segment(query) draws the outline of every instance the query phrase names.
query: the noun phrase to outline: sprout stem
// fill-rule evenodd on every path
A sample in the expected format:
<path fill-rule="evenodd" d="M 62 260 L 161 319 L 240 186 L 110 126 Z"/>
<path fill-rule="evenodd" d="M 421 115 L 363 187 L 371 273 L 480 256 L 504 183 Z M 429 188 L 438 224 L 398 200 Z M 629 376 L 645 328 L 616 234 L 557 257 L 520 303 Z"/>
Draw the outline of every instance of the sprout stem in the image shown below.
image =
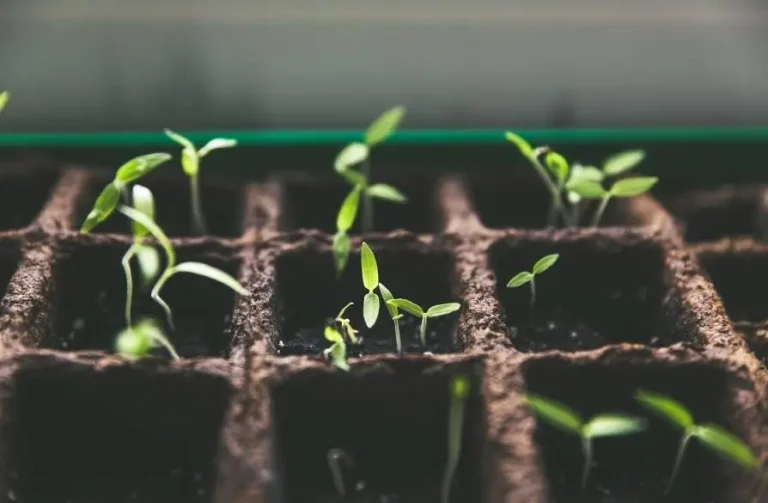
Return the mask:
<path fill-rule="evenodd" d="M 206 225 L 204 213 L 202 207 L 199 184 L 199 179 L 198 175 L 190 176 L 190 182 L 192 230 L 197 234 L 202 235 L 206 233 Z"/>
<path fill-rule="evenodd" d="M 442 492 L 441 503 L 449 503 L 451 485 L 460 460 L 462 432 L 463 428 L 466 396 L 453 394 L 450 407 L 448 427 L 448 458 L 442 484 Z"/>
<path fill-rule="evenodd" d="M 125 313 L 126 327 L 132 327 L 132 318 L 131 314 L 132 310 L 133 282 L 132 273 L 130 263 L 131 260 L 138 250 L 138 246 L 134 242 L 124 255 L 121 262 L 125 274 L 126 282 L 126 290 Z"/>
<path fill-rule="evenodd" d="M 396 346 L 398 354 L 402 354 L 402 346 L 400 328 L 399 322 L 398 318 L 393 320 L 395 331 Z"/>
<path fill-rule="evenodd" d="M 330 448 L 326 454 L 326 459 L 336 491 L 343 497 L 346 495 L 346 487 L 344 483 L 343 472 L 341 463 L 344 462 L 351 466 L 354 464 L 349 456 L 344 450 L 336 448 Z"/>
<path fill-rule="evenodd" d="M 582 446 L 584 458 L 584 465 L 582 475 L 581 486 L 582 490 L 585 489 L 587 480 L 589 475 L 592 463 L 592 447 L 591 438 L 583 435 L 582 440 Z"/>
<path fill-rule="evenodd" d="M 610 195 L 605 195 L 601 200 L 599 206 L 594 215 L 591 225 L 591 227 L 595 228 L 598 226 L 604 212 L 610 199 Z"/>
<path fill-rule="evenodd" d="M 159 334 L 154 334 L 153 337 L 159 344 L 166 348 L 166 349 L 174 360 L 180 360 L 181 358 L 175 350 L 170 342 L 166 337 Z"/>
<path fill-rule="evenodd" d="M 687 445 L 692 436 L 690 433 L 686 433 L 681 439 L 670 479 L 665 491 L 665 494 L 669 494 L 675 481 L 680 468 L 683 456 Z"/>
<path fill-rule="evenodd" d="M 173 331 L 175 331 L 175 327 L 173 321 L 172 311 L 170 307 L 160 296 L 160 292 L 165 283 L 172 276 L 174 272 L 173 268 L 167 268 L 160 277 L 154 286 L 151 292 L 151 297 L 164 311 L 169 328 Z"/>
<path fill-rule="evenodd" d="M 367 190 L 363 190 L 362 227 L 362 233 L 369 233 L 373 231 L 374 224 L 373 201 L 372 197 Z M 362 172 L 365 179 L 365 183 L 370 186 L 371 182 L 371 164 L 369 158 L 366 158 L 363 163 Z"/>
<path fill-rule="evenodd" d="M 535 277 L 531 277 L 530 283 L 531 289 L 531 297 L 530 301 L 531 309 L 531 322 L 533 322 L 535 317 L 536 292 L 535 281 Z"/>
<path fill-rule="evenodd" d="M 535 152 L 529 159 L 546 186 L 548 191 L 550 192 L 552 203 L 549 209 L 547 225 L 551 227 L 555 227 L 557 222 L 557 215 L 564 210 L 561 201 L 561 191 L 550 178 L 545 168 L 539 160 Z"/>
<path fill-rule="evenodd" d="M 425 313 L 422 317 L 420 328 L 420 337 L 423 348 L 427 346 L 426 337 L 427 321 L 428 319 Z"/>

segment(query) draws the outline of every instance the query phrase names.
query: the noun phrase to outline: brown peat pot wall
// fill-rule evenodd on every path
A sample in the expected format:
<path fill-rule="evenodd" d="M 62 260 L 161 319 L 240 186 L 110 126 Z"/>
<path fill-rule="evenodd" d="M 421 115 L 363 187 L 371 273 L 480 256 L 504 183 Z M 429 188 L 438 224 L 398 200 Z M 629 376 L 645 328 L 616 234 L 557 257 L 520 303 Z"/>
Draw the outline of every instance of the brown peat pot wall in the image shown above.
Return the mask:
<path fill-rule="evenodd" d="M 693 443 L 670 496 L 664 494 L 680 432 L 653 418 L 642 436 L 596 440 L 593 471 L 585 491 L 578 486 L 582 460 L 578 441 L 535 419 L 522 400 L 527 389 L 563 401 L 585 416 L 603 412 L 645 414 L 631 398 L 637 388 L 653 389 L 682 399 L 700 422 L 714 421 L 738 433 L 763 458 L 768 456 L 767 416 L 768 302 L 768 244 L 761 244 L 764 196 L 762 187 L 728 187 L 664 196 L 664 206 L 649 196 L 613 202 L 600 229 L 543 229 L 547 200 L 534 179 L 495 173 L 448 176 L 397 173 L 389 180 L 409 196 L 409 204 L 377 203 L 375 233 L 353 236 L 348 271 L 336 278 L 331 249 L 336 212 L 349 187 L 330 176 L 283 173 L 256 185 L 204 179 L 202 190 L 211 236 L 190 236 L 188 187 L 184 178 L 159 174 L 146 178 L 158 201 L 158 221 L 170 234 L 181 260 L 203 260 L 234 275 L 252 294 L 241 298 L 220 285 L 189 276 L 172 279 L 165 295 L 178 320 L 171 338 L 184 359 L 169 363 L 162 353 L 135 364 L 113 355 L 114 334 L 122 328 L 125 287 L 120 258 L 131 242 L 128 224 L 118 215 L 91 236 L 79 235 L 78 227 L 107 178 L 100 172 L 78 167 L 57 169 L 10 165 L 0 170 L 1 204 L 14 208 L 6 221 L 0 219 L 0 323 L 0 501 L 36 503 L 335 503 L 438 503 L 447 449 L 448 382 L 459 373 L 471 382 L 462 434 L 462 452 L 450 503 L 749 503 L 750 476 Z M 402 319 L 404 355 L 396 356 L 392 323 L 383 307 L 374 329 L 363 328 L 359 249 L 363 238 L 376 253 L 381 281 L 395 294 L 425 305 L 459 301 L 459 313 L 430 321 L 426 349 L 419 343 L 417 322 Z M 339 372 L 322 359 L 324 324 L 352 300 L 348 315 L 364 341 L 349 348 L 351 372 Z M 560 253 L 560 261 L 537 280 L 536 305 L 532 308 L 528 288 L 506 289 L 506 281 L 547 253 Z M 344 449 L 355 461 L 344 472 L 348 496 L 336 492 L 325 457 L 330 448 Z M 137 296 L 134 315 L 159 315 L 155 307 Z"/>

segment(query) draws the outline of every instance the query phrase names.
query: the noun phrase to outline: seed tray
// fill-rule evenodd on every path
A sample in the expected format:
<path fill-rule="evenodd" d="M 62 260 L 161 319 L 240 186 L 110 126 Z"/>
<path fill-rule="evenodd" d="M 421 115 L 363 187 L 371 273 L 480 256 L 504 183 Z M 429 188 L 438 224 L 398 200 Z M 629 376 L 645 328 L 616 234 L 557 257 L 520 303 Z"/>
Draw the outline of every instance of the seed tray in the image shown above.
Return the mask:
<path fill-rule="evenodd" d="M 277 174 L 260 183 L 205 182 L 212 236 L 188 237 L 186 182 L 180 177 L 150 176 L 146 184 L 158 195 L 158 216 L 182 258 L 205 260 L 234 274 L 253 295 L 239 298 L 215 284 L 190 278 L 173 279 L 166 298 L 176 311 L 180 332 L 173 338 L 183 359 L 172 363 L 156 357 L 133 364 L 111 354 L 112 334 L 121 328 L 124 294 L 119 257 L 132 241 L 119 219 L 88 236 L 76 232 L 104 179 L 103 171 L 39 165 L 0 169 L 0 187 L 25 201 L 12 221 L 0 222 L 0 280 L 5 288 L 0 319 L 0 500 L 37 503 L 210 502 L 437 502 L 446 452 L 449 377 L 459 372 L 469 376 L 471 387 L 452 502 L 574 503 L 636 503 L 661 500 L 676 445 L 676 432 L 652 419 L 649 432 L 633 439 L 601 440 L 596 447 L 592 480 L 586 492 L 579 490 L 579 443 L 537 422 L 522 400 L 527 389 L 567 402 L 585 415 L 610 410 L 643 413 L 631 399 L 635 388 L 651 388 L 680 398 L 700 421 L 716 421 L 740 435 L 764 458 L 768 453 L 765 362 L 768 318 L 759 270 L 768 258 L 768 247 L 754 237 L 684 240 L 695 208 L 642 196 L 615 204 L 603 228 L 547 231 L 538 219 L 545 201 L 529 178 L 395 173 L 391 179 L 416 201 L 418 216 L 384 205 L 377 206 L 379 229 L 364 238 L 378 255 L 381 279 L 392 290 L 424 303 L 458 301 L 462 307 L 457 317 L 434 325 L 429 353 L 420 353 L 413 330 L 404 330 L 406 355 L 395 357 L 389 332 L 362 333 L 366 342 L 346 374 L 323 362 L 316 329 L 348 301 L 363 302 L 355 251 L 346 274 L 334 279 L 329 230 L 345 186 L 336 180 L 302 174 Z M 693 445 L 669 501 L 697 503 L 747 502 L 748 475 Z M 554 251 L 562 255 L 556 269 L 541 278 L 538 322 L 530 320 L 526 292 L 504 289 L 506 280 L 537 257 Z M 335 493 L 324 457 L 331 447 L 344 447 L 356 457 L 358 490 L 344 500 Z M 712 204 L 737 205 L 727 198 L 710 198 Z M 350 311 L 354 326 L 363 327 L 358 311 Z M 352 234 L 353 251 L 364 237 Z"/>

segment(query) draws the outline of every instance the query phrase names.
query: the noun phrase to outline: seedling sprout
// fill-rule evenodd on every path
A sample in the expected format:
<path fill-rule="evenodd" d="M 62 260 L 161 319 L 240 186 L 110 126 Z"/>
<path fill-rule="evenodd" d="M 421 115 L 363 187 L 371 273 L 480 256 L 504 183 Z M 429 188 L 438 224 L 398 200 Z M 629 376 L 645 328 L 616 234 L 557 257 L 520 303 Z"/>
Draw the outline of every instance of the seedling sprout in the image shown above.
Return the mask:
<path fill-rule="evenodd" d="M 349 371 L 350 367 L 347 361 L 346 350 L 346 345 L 342 333 L 330 326 L 326 326 L 324 332 L 324 337 L 333 344 L 322 352 L 325 358 L 330 360 L 333 365 L 343 371 Z"/>
<path fill-rule="evenodd" d="M 658 178 L 654 177 L 632 177 L 618 180 L 614 183 L 609 190 L 604 189 L 602 185 L 598 181 L 580 180 L 568 183 L 568 189 L 584 199 L 596 199 L 600 201 L 598 208 L 594 214 L 591 224 L 592 227 L 597 227 L 608 204 L 611 198 L 615 197 L 622 198 L 634 197 L 642 194 L 648 191 L 658 182 Z"/>
<path fill-rule="evenodd" d="M 528 393 L 526 397 L 527 404 L 538 417 L 567 433 L 577 436 L 581 439 L 584 462 L 581 481 L 582 489 L 586 486 L 592 464 L 592 443 L 594 438 L 631 435 L 645 430 L 647 422 L 643 419 L 625 415 L 609 414 L 594 415 L 587 423 L 574 411 L 565 405 L 539 395 Z"/>
<path fill-rule="evenodd" d="M 203 158 L 213 151 L 218 149 L 231 148 L 237 146 L 237 141 L 233 139 L 217 138 L 211 140 L 204 146 L 198 150 L 190 140 L 183 136 L 167 128 L 165 132 L 167 136 L 177 143 L 182 146 L 181 161 L 181 165 L 184 172 L 189 178 L 190 182 L 191 208 L 191 222 L 193 230 L 198 234 L 206 234 L 206 223 L 200 194 L 199 179 L 200 164 Z"/>
<path fill-rule="evenodd" d="M 4 91 L 0 93 L 0 111 L 1 113 L 7 104 L 10 98 L 10 94 L 8 91 Z"/>
<path fill-rule="evenodd" d="M 356 336 L 357 332 L 352 326 L 349 319 L 343 317 L 347 309 L 355 303 L 351 302 L 342 308 L 336 317 L 334 321 L 338 323 L 341 328 L 342 334 L 347 336 L 351 343 L 357 344 L 358 340 Z"/>
<path fill-rule="evenodd" d="M 399 320 L 402 316 L 395 304 L 390 302 L 394 297 L 388 288 L 379 282 L 379 291 L 389 314 L 393 321 L 395 332 L 396 347 L 398 354 L 402 354 L 402 345 Z"/>
<path fill-rule="evenodd" d="M 149 355 L 152 350 L 158 347 L 164 347 L 173 359 L 180 360 L 179 356 L 157 322 L 150 319 L 143 319 L 135 325 L 127 327 L 118 334 L 116 341 L 116 352 L 126 358 L 134 360 L 143 358 Z"/>
<path fill-rule="evenodd" d="M 450 394 L 450 408 L 448 420 L 448 438 L 447 449 L 448 455 L 442 484 L 441 499 L 441 503 L 449 503 L 450 499 L 450 491 L 453 479 L 460 460 L 461 450 L 461 443 L 466 402 L 470 389 L 470 384 L 468 379 L 464 375 L 456 376 L 451 380 L 449 388 Z"/>
<path fill-rule="evenodd" d="M 559 258 L 559 254 L 550 254 L 539 259 L 534 265 L 532 271 L 524 271 L 519 273 L 509 280 L 507 284 L 507 288 L 516 288 L 530 283 L 531 293 L 531 315 L 533 318 L 535 311 L 536 292 L 535 281 L 535 277 L 549 269 L 556 263 Z"/>
<path fill-rule="evenodd" d="M 687 446 L 691 439 L 696 438 L 704 445 L 730 461 L 735 463 L 751 471 L 760 472 L 760 464 L 753 452 L 745 443 L 733 434 L 714 424 L 696 425 L 692 415 L 684 405 L 669 396 L 646 390 L 637 390 L 635 397 L 639 403 L 661 418 L 682 429 L 683 433 L 680 441 L 671 476 L 665 492 L 670 492 L 678 473 Z"/>
<path fill-rule="evenodd" d="M 425 311 L 418 305 L 407 299 L 401 298 L 395 298 L 386 302 L 414 316 L 421 318 L 420 333 L 420 338 L 422 346 L 426 347 L 427 319 L 434 318 L 447 315 L 457 311 L 461 308 L 460 303 L 445 303 L 432 306 Z"/>
<path fill-rule="evenodd" d="M 367 327 L 370 328 L 374 326 L 377 320 L 380 308 L 379 298 L 374 291 L 379 286 L 379 279 L 376 259 L 374 254 L 367 243 L 363 242 L 361 248 L 361 264 L 363 285 L 368 291 L 364 298 L 363 307 L 363 316 Z"/>
<path fill-rule="evenodd" d="M 333 240 L 333 247 L 334 261 L 337 274 L 340 275 L 344 270 L 348 261 L 350 249 L 350 239 L 348 233 L 355 221 L 359 205 L 360 195 L 363 185 L 355 185 L 345 199 L 338 213 L 336 226 L 337 230 Z"/>

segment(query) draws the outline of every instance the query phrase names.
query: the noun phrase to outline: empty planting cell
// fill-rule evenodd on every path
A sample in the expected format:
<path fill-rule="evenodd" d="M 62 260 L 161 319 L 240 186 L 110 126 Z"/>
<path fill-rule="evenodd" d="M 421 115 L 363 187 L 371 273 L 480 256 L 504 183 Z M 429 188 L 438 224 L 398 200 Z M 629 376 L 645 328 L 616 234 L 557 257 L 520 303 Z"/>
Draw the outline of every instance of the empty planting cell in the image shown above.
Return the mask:
<path fill-rule="evenodd" d="M 497 292 L 512 343 L 521 351 L 531 352 L 555 349 L 570 351 L 593 349 L 609 344 L 627 342 L 658 346 L 668 345 L 692 337 L 680 329 L 681 301 L 671 290 L 671 279 L 665 268 L 663 248 L 656 241 L 627 244 L 618 240 L 532 241 L 508 240 L 497 241 L 490 249 L 490 262 L 495 273 Z M 535 305 L 533 305 L 530 284 L 508 289 L 507 282 L 520 271 L 530 271 L 537 260 L 545 255 L 559 253 L 559 259 L 550 269 L 535 277 Z"/>
<path fill-rule="evenodd" d="M 336 275 L 331 251 L 306 248 L 285 253 L 277 260 L 276 289 L 272 302 L 274 320 L 278 328 L 277 338 L 273 342 L 279 355 L 307 354 L 318 355 L 329 345 L 323 334 L 324 327 L 333 320 L 347 303 L 355 302 L 343 316 L 350 319 L 362 340 L 359 345 L 348 345 L 348 354 L 352 356 L 381 353 L 391 353 L 396 351 L 394 324 L 382 302 L 377 323 L 370 330 L 366 327 L 362 315 L 363 298 L 367 291 L 362 284 L 360 255 L 357 251 L 350 254 L 348 266 L 340 278 Z M 372 248 L 377 258 L 380 281 L 392 292 L 394 297 L 406 297 L 426 310 L 430 305 L 458 301 L 454 281 L 454 259 L 447 251 L 419 249 L 386 245 Z M 429 320 L 427 326 L 427 347 L 422 346 L 419 335 L 421 319 L 407 314 L 399 321 L 404 351 L 414 353 L 424 352 L 445 353 L 458 351 L 461 347 L 456 334 L 457 313 Z"/>
<path fill-rule="evenodd" d="M 244 209 L 244 192 L 242 188 L 234 185 L 206 181 L 204 175 L 200 182 L 200 191 L 203 211 L 207 227 L 207 235 L 228 238 L 239 237 L 242 233 Z M 197 235 L 193 230 L 191 212 L 191 198 L 188 177 L 171 179 L 139 181 L 140 185 L 145 185 L 153 192 L 156 211 L 155 220 L 169 237 L 188 237 Z M 100 192 L 109 181 L 102 177 L 93 181 L 89 189 L 79 202 L 76 220 L 72 223 L 73 227 L 79 229 Z M 116 213 L 105 222 L 94 229 L 94 233 L 110 233 L 127 234 L 131 232 L 131 221 L 122 214 Z"/>
<path fill-rule="evenodd" d="M 465 365 L 444 367 L 425 374 L 426 365 L 409 363 L 393 365 L 392 373 L 384 370 L 350 374 L 321 371 L 304 371 L 273 387 L 273 413 L 279 496 L 272 501 L 287 503 L 328 503 L 337 502 L 370 503 L 386 501 L 405 503 L 436 503 L 440 501 L 441 484 L 446 462 L 449 401 L 448 385 L 451 374 L 464 373 L 471 381 L 471 392 L 464 405 L 461 456 L 452 487 L 450 502 L 483 502 L 482 457 L 485 442 L 484 407 L 481 396 L 479 371 Z M 334 484 L 327 460 L 329 449 L 341 449 L 352 463 L 342 464 L 343 484 L 346 496 L 340 496 Z"/>
<path fill-rule="evenodd" d="M 757 250 L 742 250 L 744 251 L 705 252 L 699 253 L 699 261 L 710 278 L 722 300 L 728 315 L 734 322 L 755 322 L 768 321 L 768 293 L 764 290 L 768 279 L 768 254 Z"/>
<path fill-rule="evenodd" d="M 55 332 L 49 343 L 55 349 L 74 350 L 96 349 L 109 351 L 113 349 L 116 334 L 126 326 L 125 314 L 126 280 L 120 261 L 128 247 L 105 245 L 75 246 L 63 254 L 56 265 Z M 171 278 L 161 291 L 161 295 L 173 311 L 175 330 L 166 329 L 170 339 L 179 354 L 184 357 L 215 356 L 227 356 L 231 339 L 229 334 L 230 322 L 235 300 L 233 291 L 218 282 L 192 274 L 180 274 Z M 228 259 L 218 249 L 201 247 L 195 248 L 177 248 L 178 262 L 200 261 L 223 270 L 237 278 L 240 262 L 232 257 Z M 134 289 L 132 316 L 135 321 L 148 316 L 161 321 L 166 320 L 163 312 L 150 297 L 149 289 L 140 287 L 138 268 L 134 265 Z"/>
<path fill-rule="evenodd" d="M 350 184 L 341 179 L 322 177 L 283 180 L 281 184 L 280 229 L 284 231 L 291 231 L 301 229 L 317 229 L 331 233 L 336 233 L 336 220 L 340 207 L 352 188 Z M 384 232 L 401 229 L 417 233 L 439 232 L 441 224 L 438 214 L 434 191 L 433 180 L 422 177 L 385 181 L 395 187 L 407 197 L 407 203 L 396 203 L 379 199 L 373 199 L 373 232 Z M 362 199 L 352 233 L 359 233 L 362 225 L 363 204 Z"/>
<path fill-rule="evenodd" d="M 57 178 L 56 173 L 30 170 L 30 173 L 11 172 L 0 175 L 0 231 L 23 228 L 31 224 L 47 202 L 48 198 Z"/>
<path fill-rule="evenodd" d="M 721 370 L 701 364 L 628 362 L 604 363 L 570 363 L 563 360 L 543 360 L 525 363 L 524 370 L 528 390 L 567 405 L 587 420 L 597 414 L 610 413 L 625 414 L 647 419 L 647 430 L 634 435 L 593 439 L 593 463 L 585 489 L 580 489 L 584 459 L 579 438 L 556 428 L 538 418 L 535 437 L 547 476 L 551 502 L 556 503 L 643 503 L 659 501 L 725 503 L 746 502 L 751 479 L 741 468 L 725 461 L 694 438 L 688 445 L 679 472 L 668 498 L 664 493 L 670 478 L 681 435 L 681 429 L 658 417 L 637 403 L 633 396 L 637 389 L 645 389 L 668 395 L 684 404 L 692 414 L 697 424 L 714 423 L 740 435 L 739 426 L 732 421 L 739 415 L 735 405 L 731 404 L 727 375 Z"/>
<path fill-rule="evenodd" d="M 229 400 L 230 389 L 226 379 L 187 372 L 148 373 L 139 369 L 119 368 L 96 370 L 89 368 L 66 369 L 58 364 L 43 368 L 23 369 L 16 375 L 11 420 L 4 437 L 10 443 L 11 491 L 13 501 L 43 503 L 200 503 L 212 501 L 211 495 L 215 478 L 215 462 L 220 430 Z"/>

